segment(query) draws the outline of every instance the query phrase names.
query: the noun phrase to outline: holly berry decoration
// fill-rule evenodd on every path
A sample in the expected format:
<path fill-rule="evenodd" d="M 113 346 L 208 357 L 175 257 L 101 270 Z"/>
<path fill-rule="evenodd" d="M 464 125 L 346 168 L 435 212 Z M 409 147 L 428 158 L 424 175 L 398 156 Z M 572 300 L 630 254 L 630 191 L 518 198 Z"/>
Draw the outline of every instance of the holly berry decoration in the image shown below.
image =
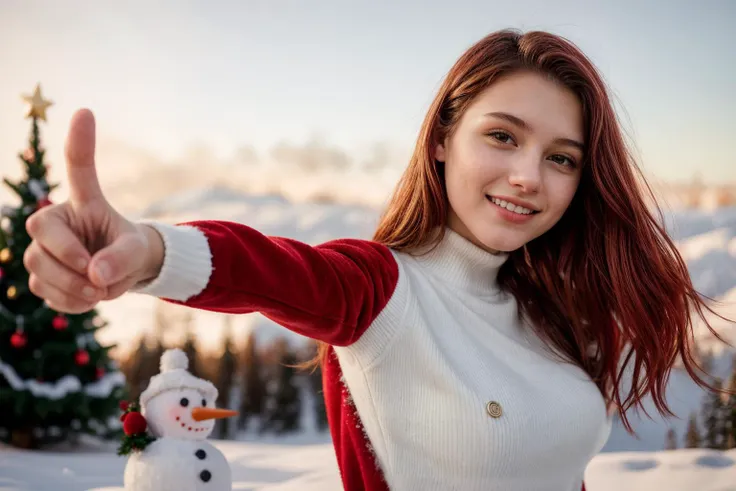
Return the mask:
<path fill-rule="evenodd" d="M 97 367 L 95 370 L 95 378 L 98 380 L 102 378 L 105 374 L 105 370 L 101 367 Z"/>
<path fill-rule="evenodd" d="M 75 354 L 75 364 L 79 366 L 84 366 L 88 364 L 90 360 L 90 356 L 88 352 L 86 350 L 80 349 Z"/>
<path fill-rule="evenodd" d="M 140 411 L 138 403 L 129 403 L 125 401 L 121 401 L 120 408 L 123 412 L 120 419 L 123 423 L 123 430 L 125 435 L 122 440 L 122 442 L 118 449 L 118 455 L 127 455 L 133 451 L 142 451 L 151 443 L 155 441 L 155 437 L 147 433 L 147 423 Z"/>
<path fill-rule="evenodd" d="M 68 320 L 65 316 L 61 315 L 57 315 L 52 321 L 52 325 L 54 329 L 58 331 L 62 331 L 66 329 L 67 328 L 69 324 Z"/>
<path fill-rule="evenodd" d="M 147 428 L 147 423 L 143 415 L 139 412 L 129 412 L 124 419 L 123 424 L 123 429 L 126 435 L 131 436 L 141 433 L 145 432 Z"/>
<path fill-rule="evenodd" d="M 11 344 L 14 348 L 19 349 L 24 348 L 27 343 L 27 336 L 22 332 L 15 332 L 10 339 Z"/>

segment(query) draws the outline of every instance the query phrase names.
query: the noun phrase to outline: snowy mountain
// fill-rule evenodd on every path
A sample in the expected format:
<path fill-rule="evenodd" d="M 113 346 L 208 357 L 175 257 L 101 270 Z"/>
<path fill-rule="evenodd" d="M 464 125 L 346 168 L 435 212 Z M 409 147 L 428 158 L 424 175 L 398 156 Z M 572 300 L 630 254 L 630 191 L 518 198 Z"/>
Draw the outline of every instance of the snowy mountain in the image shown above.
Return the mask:
<path fill-rule="evenodd" d="M 341 237 L 369 238 L 379 218 L 379 211 L 374 208 L 323 202 L 293 202 L 279 195 L 245 195 L 224 186 L 185 191 L 151 203 L 139 214 L 129 216 L 134 219 L 143 217 L 175 222 L 207 218 L 227 220 L 248 224 L 268 235 L 284 236 L 314 244 Z M 713 212 L 680 212 L 666 216 L 667 227 L 687 261 L 695 285 L 703 293 L 725 302 L 722 312 L 731 318 L 736 318 L 736 207 Z M 652 406 L 648 411 L 653 421 L 644 414 L 630 416 L 640 439 L 628 435 L 618 421 L 603 452 L 636 451 L 656 451 L 662 449 L 668 428 L 673 426 L 681 444 L 690 412 L 699 410 L 704 392 L 691 381 L 685 372 L 674 370 L 668 389 L 668 399 L 679 419 L 662 420 Z M 145 296 L 132 294 L 101 305 L 100 312 L 111 324 L 99 333 L 102 341 L 118 343 L 121 351 L 127 350 L 139 334 L 153 329 L 155 300 Z M 304 338 L 292 333 L 257 314 L 235 317 L 234 322 L 240 342 L 250 329 L 257 329 L 258 340 L 284 336 L 296 343 L 304 342 Z M 222 315 L 196 311 L 194 315 L 197 340 L 204 349 L 219 349 L 222 332 Z M 729 373 L 733 350 L 727 349 L 696 322 L 695 328 L 700 349 L 713 349 L 715 373 L 724 377 Z M 736 345 L 736 326 L 715 319 L 714 324 L 722 335 Z M 172 330 L 167 341 L 175 342 L 182 333 Z M 168 307 L 175 311 L 182 307 Z"/>

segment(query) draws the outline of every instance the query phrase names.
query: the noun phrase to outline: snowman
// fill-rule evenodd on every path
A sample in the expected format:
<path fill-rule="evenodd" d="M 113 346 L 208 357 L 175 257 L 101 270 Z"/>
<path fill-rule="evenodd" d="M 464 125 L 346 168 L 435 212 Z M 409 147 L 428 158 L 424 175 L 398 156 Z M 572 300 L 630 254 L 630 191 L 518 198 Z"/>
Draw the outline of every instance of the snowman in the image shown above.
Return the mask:
<path fill-rule="evenodd" d="M 123 415 L 123 426 L 129 442 L 134 439 L 133 448 L 137 450 L 130 454 L 124 472 L 124 490 L 132 491 L 232 491 L 231 469 L 223 454 L 205 440 L 213 430 L 216 419 L 234 416 L 238 412 L 214 408 L 218 392 L 211 382 L 195 377 L 188 372 L 188 360 L 185 353 L 178 349 L 169 349 L 162 355 L 160 364 L 161 373 L 151 378 L 149 385 L 140 398 L 141 412 L 137 412 L 137 407 L 124 407 L 127 413 Z"/>

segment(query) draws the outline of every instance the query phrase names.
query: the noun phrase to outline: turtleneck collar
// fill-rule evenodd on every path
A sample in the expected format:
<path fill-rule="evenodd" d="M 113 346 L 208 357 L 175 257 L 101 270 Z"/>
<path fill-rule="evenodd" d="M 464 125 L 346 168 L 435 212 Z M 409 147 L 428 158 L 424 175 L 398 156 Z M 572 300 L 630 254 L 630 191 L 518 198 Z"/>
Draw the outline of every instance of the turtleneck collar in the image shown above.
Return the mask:
<path fill-rule="evenodd" d="M 444 280 L 449 284 L 476 294 L 495 294 L 499 292 L 497 278 L 499 270 L 509 257 L 509 253 L 503 253 L 493 254 L 481 248 L 448 227 L 446 227 L 444 236 L 434 249 L 427 253 L 414 256 L 416 260 L 426 268 L 434 276 Z M 424 253 L 429 247 L 418 252 Z"/>

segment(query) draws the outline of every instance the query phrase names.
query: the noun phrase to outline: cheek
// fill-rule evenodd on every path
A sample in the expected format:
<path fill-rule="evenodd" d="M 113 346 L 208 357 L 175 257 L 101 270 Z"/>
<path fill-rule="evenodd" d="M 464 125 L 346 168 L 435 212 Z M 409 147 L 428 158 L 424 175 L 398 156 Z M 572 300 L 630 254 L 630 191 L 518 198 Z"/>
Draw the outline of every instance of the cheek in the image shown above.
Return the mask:
<path fill-rule="evenodd" d="M 493 166 L 489 162 L 489 157 L 470 153 L 469 152 L 464 155 L 455 155 L 451 161 L 449 161 L 445 170 L 445 180 L 447 189 L 448 197 L 457 204 L 466 203 L 469 205 L 476 202 L 481 195 L 480 191 L 486 188 L 491 181 L 494 180 L 494 171 Z"/>
<path fill-rule="evenodd" d="M 170 420 L 175 421 L 179 421 L 183 420 L 184 414 L 184 412 L 181 407 L 171 407 L 168 414 Z"/>
<path fill-rule="evenodd" d="M 491 177 L 502 164 L 505 155 L 482 141 L 474 140 L 463 141 L 463 145 L 457 145 L 452 148 L 449 161 L 450 165 L 449 172 L 453 173 L 457 180 L 472 183 L 477 185 L 481 185 Z"/>
<path fill-rule="evenodd" d="M 547 187 L 548 202 L 550 210 L 559 218 L 563 215 L 569 206 L 573 199 L 578 186 L 579 178 L 571 176 L 562 176 L 561 178 L 553 179 Z"/>

